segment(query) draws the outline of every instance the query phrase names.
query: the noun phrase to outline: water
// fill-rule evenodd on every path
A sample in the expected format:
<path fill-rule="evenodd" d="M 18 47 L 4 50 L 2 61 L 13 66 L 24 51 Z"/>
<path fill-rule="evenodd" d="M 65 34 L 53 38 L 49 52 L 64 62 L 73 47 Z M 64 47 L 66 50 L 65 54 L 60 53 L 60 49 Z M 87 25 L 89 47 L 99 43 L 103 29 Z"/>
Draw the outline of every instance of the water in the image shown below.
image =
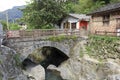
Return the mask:
<path fill-rule="evenodd" d="M 54 70 L 50 70 L 46 69 L 43 65 L 43 67 L 40 65 L 35 64 L 35 63 L 28 59 L 24 60 L 23 64 L 25 68 L 25 74 L 29 75 L 27 76 L 31 78 L 32 75 L 32 79 L 33 78 L 37 80 L 42 80 L 40 79 L 44 80 L 45 77 L 45 80 L 63 80 L 60 75 L 60 72 Z M 44 65 L 45 65 L 45 66 L 50 64 L 46 64 L 48 63 L 46 61 Z M 44 78 L 43 79 L 43 77 L 44 77 Z"/>
<path fill-rule="evenodd" d="M 60 73 L 56 71 L 46 70 L 45 80 L 63 80 L 60 75 Z"/>
<path fill-rule="evenodd" d="M 57 67 L 63 62 L 68 59 L 68 56 L 67 56 L 62 52 L 59 50 L 55 48 L 47 47 L 45 47 L 43 52 L 42 50 L 43 55 L 46 57 L 43 61 L 39 62 L 39 65 L 43 66 L 42 67 L 38 66 L 38 67 L 33 66 L 36 65 L 34 62 L 28 59 L 26 59 L 23 63 L 23 65 L 27 67 L 28 69 L 27 68 L 28 73 L 32 73 L 31 74 L 35 76 L 33 77 L 37 77 L 34 79 L 38 80 L 42 80 L 40 79 L 37 78 L 42 75 L 43 77 L 42 73 L 39 72 L 42 72 L 38 70 L 41 70 L 43 67 L 44 70 L 43 74 L 44 72 L 45 74 L 44 73 L 45 80 L 63 80 L 61 76 L 60 77 L 60 72 L 55 70 L 49 70 L 46 68 L 50 65 L 55 65 Z M 50 52 L 52 53 L 49 53 L 49 56 L 47 52 L 50 51 L 48 50 L 52 50 Z"/>

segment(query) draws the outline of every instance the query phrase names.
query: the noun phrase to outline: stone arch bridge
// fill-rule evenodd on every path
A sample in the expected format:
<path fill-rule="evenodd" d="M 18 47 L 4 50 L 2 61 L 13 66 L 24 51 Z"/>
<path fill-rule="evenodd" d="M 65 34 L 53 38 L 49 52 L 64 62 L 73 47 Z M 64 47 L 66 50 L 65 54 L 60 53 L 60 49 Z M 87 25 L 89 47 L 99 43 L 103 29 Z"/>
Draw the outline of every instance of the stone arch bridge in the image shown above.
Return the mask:
<path fill-rule="evenodd" d="M 9 40 L 9 46 L 8 44 L 9 47 L 14 49 L 15 51 L 16 49 L 16 52 L 21 54 L 23 56 L 21 57 L 23 61 L 25 59 L 28 57 L 29 53 L 30 54 L 35 50 L 39 48 L 45 47 L 49 46 L 47 47 L 52 47 L 56 48 L 61 51 L 66 55 L 69 56 L 71 46 L 67 43 L 66 44 L 66 40 L 65 42 L 60 42 L 46 41 L 41 40 L 33 41 L 29 40 L 31 41 L 26 40 L 28 41 L 16 41 L 14 40 L 16 39 L 12 40 L 13 39 Z"/>
<path fill-rule="evenodd" d="M 71 51 L 75 43 L 76 42 L 71 39 L 68 39 L 60 42 L 47 40 L 46 37 L 53 35 L 51 36 L 57 36 L 62 34 L 62 35 L 64 34 L 67 38 L 67 36 L 78 35 L 77 38 L 80 40 L 84 39 L 81 37 L 80 39 L 80 35 L 79 31 L 75 32 L 66 33 L 65 31 L 57 30 L 58 31 L 54 30 L 50 31 L 52 30 L 45 31 L 47 30 L 43 31 L 39 30 L 36 31 L 36 30 L 34 31 L 11 31 L 9 36 L 8 34 L 8 39 L 7 39 L 8 41 L 7 46 L 15 50 L 16 50 L 16 52 L 21 54 L 21 59 L 23 60 L 27 58 L 29 54 L 30 54 L 36 49 L 44 47 L 53 47 L 59 50 L 65 54 L 65 55 L 69 57 L 70 49 Z"/>
<path fill-rule="evenodd" d="M 22 38 L 22 40 L 18 38 L 19 39 L 15 38 L 17 39 L 8 39 L 8 43 L 7 46 L 15 50 L 16 52 L 22 54 L 20 55 L 21 61 L 24 61 L 28 56 L 30 54 L 37 49 L 44 47 L 52 47 L 57 49 L 64 53 L 65 55 L 69 57 L 70 55 L 70 53 L 74 46 L 77 42 L 82 40 L 85 38 L 82 37 L 77 38 L 76 40 L 68 39 L 70 40 L 65 40 L 60 42 L 47 40 L 37 40 L 27 39 L 27 38 L 23 40 Z"/>

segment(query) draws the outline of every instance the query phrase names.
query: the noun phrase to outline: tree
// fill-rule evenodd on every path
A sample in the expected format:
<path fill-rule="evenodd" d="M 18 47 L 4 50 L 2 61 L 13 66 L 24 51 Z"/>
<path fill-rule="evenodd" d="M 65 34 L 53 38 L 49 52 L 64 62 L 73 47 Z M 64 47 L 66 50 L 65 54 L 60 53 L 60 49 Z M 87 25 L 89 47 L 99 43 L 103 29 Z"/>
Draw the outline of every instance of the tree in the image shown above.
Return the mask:
<path fill-rule="evenodd" d="M 6 21 L 0 21 L 1 25 L 2 23 L 3 29 L 4 30 L 8 30 Z"/>
<path fill-rule="evenodd" d="M 69 12 L 72 13 L 70 12 L 75 13 L 80 13 L 78 14 L 82 13 L 86 14 L 104 5 L 104 1 L 94 0 L 79 0 L 76 4 L 72 4 L 71 2 L 70 6 L 69 4 L 70 8 Z M 86 4 L 87 4 L 87 5 L 86 6 Z"/>
<path fill-rule="evenodd" d="M 95 10 L 104 5 L 109 4 L 107 3 L 119 2 L 120 0 L 31 0 L 31 3 L 27 5 L 25 9 L 23 10 L 24 14 L 24 17 L 21 19 L 24 21 L 33 28 L 51 28 L 55 25 L 53 24 L 58 24 L 59 20 L 60 20 L 69 13 L 76 13 L 80 14 L 82 13 L 86 14 L 91 12 Z"/>
<path fill-rule="evenodd" d="M 120 2 L 120 0 L 110 0 L 110 3 L 115 3 Z"/>
<path fill-rule="evenodd" d="M 100 1 L 104 1 L 106 3 L 104 4 L 115 3 L 120 2 L 120 0 L 92 0 L 95 2 Z"/>
<path fill-rule="evenodd" d="M 2 23 L 3 29 L 4 31 L 9 30 L 19 30 L 20 28 L 20 26 L 16 23 L 10 23 L 9 21 L 9 27 L 10 25 L 9 29 L 8 29 L 6 21 L 2 21 L 4 20 L 0 21 L 1 25 Z"/>
<path fill-rule="evenodd" d="M 66 15 L 67 12 L 64 5 L 65 5 L 65 2 L 62 2 L 58 0 L 31 0 L 31 3 L 27 5 L 27 7 L 23 10 L 24 14 L 23 20 L 28 23 L 28 24 L 34 28 L 46 28 L 45 26 L 47 26 L 47 28 L 50 28 L 55 24 L 57 23 L 59 19 L 65 15 Z"/>

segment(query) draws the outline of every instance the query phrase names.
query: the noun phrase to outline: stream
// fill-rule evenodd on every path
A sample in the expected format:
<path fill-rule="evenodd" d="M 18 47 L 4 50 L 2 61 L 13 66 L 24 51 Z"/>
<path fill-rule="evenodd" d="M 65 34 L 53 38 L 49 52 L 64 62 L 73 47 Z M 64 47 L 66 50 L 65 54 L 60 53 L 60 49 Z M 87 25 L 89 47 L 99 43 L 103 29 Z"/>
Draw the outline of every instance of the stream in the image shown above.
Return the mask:
<path fill-rule="evenodd" d="M 45 78 L 45 80 L 63 80 L 57 72 L 54 72 L 50 70 L 46 70 L 45 73 L 46 73 Z"/>
<path fill-rule="evenodd" d="M 60 77 L 60 73 L 59 72 L 46 69 L 40 65 L 36 64 L 30 60 L 29 59 L 25 59 L 27 60 L 23 62 L 27 63 L 23 65 L 25 65 L 25 66 L 24 70 L 25 68 L 24 73 L 28 75 L 28 78 L 30 78 L 30 80 L 40 80 L 42 75 L 43 76 L 45 77 L 45 80 L 64 80 Z M 45 72 L 45 73 L 44 74 L 44 72 Z"/>
<path fill-rule="evenodd" d="M 55 48 L 47 47 L 45 47 L 45 49 L 44 47 L 41 55 L 44 55 L 45 57 L 46 58 L 38 63 L 35 63 L 34 60 L 33 60 L 30 58 L 24 60 L 23 63 L 24 68 L 25 66 L 26 73 L 27 73 L 32 76 L 37 80 L 40 80 L 39 76 L 40 78 L 41 76 L 41 75 L 45 77 L 45 79 L 46 80 L 63 80 L 60 75 L 60 72 L 54 70 L 50 70 L 46 68 L 50 65 L 53 65 L 57 67 L 60 65 L 61 65 L 61 63 L 68 59 L 68 56 L 67 56 L 62 52 L 59 50 Z M 44 79 L 40 79 L 42 80 L 44 80 Z M 47 53 L 50 52 L 52 53 Z"/>

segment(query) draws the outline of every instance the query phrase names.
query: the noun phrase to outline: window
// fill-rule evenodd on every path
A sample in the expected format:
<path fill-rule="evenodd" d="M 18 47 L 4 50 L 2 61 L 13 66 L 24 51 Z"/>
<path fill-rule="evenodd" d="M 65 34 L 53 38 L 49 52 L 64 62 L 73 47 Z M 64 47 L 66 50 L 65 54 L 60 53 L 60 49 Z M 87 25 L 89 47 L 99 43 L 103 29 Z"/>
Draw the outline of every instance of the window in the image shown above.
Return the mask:
<path fill-rule="evenodd" d="M 64 29 L 69 29 L 70 27 L 70 23 L 69 22 L 65 22 L 64 25 Z"/>
<path fill-rule="evenodd" d="M 117 18 L 117 25 L 116 23 L 117 28 L 120 28 L 120 18 Z"/>
<path fill-rule="evenodd" d="M 71 27 L 72 29 L 76 29 L 76 23 L 71 23 Z"/>
<path fill-rule="evenodd" d="M 110 15 L 104 15 L 103 18 L 103 25 L 108 26 L 109 24 L 110 19 Z"/>

